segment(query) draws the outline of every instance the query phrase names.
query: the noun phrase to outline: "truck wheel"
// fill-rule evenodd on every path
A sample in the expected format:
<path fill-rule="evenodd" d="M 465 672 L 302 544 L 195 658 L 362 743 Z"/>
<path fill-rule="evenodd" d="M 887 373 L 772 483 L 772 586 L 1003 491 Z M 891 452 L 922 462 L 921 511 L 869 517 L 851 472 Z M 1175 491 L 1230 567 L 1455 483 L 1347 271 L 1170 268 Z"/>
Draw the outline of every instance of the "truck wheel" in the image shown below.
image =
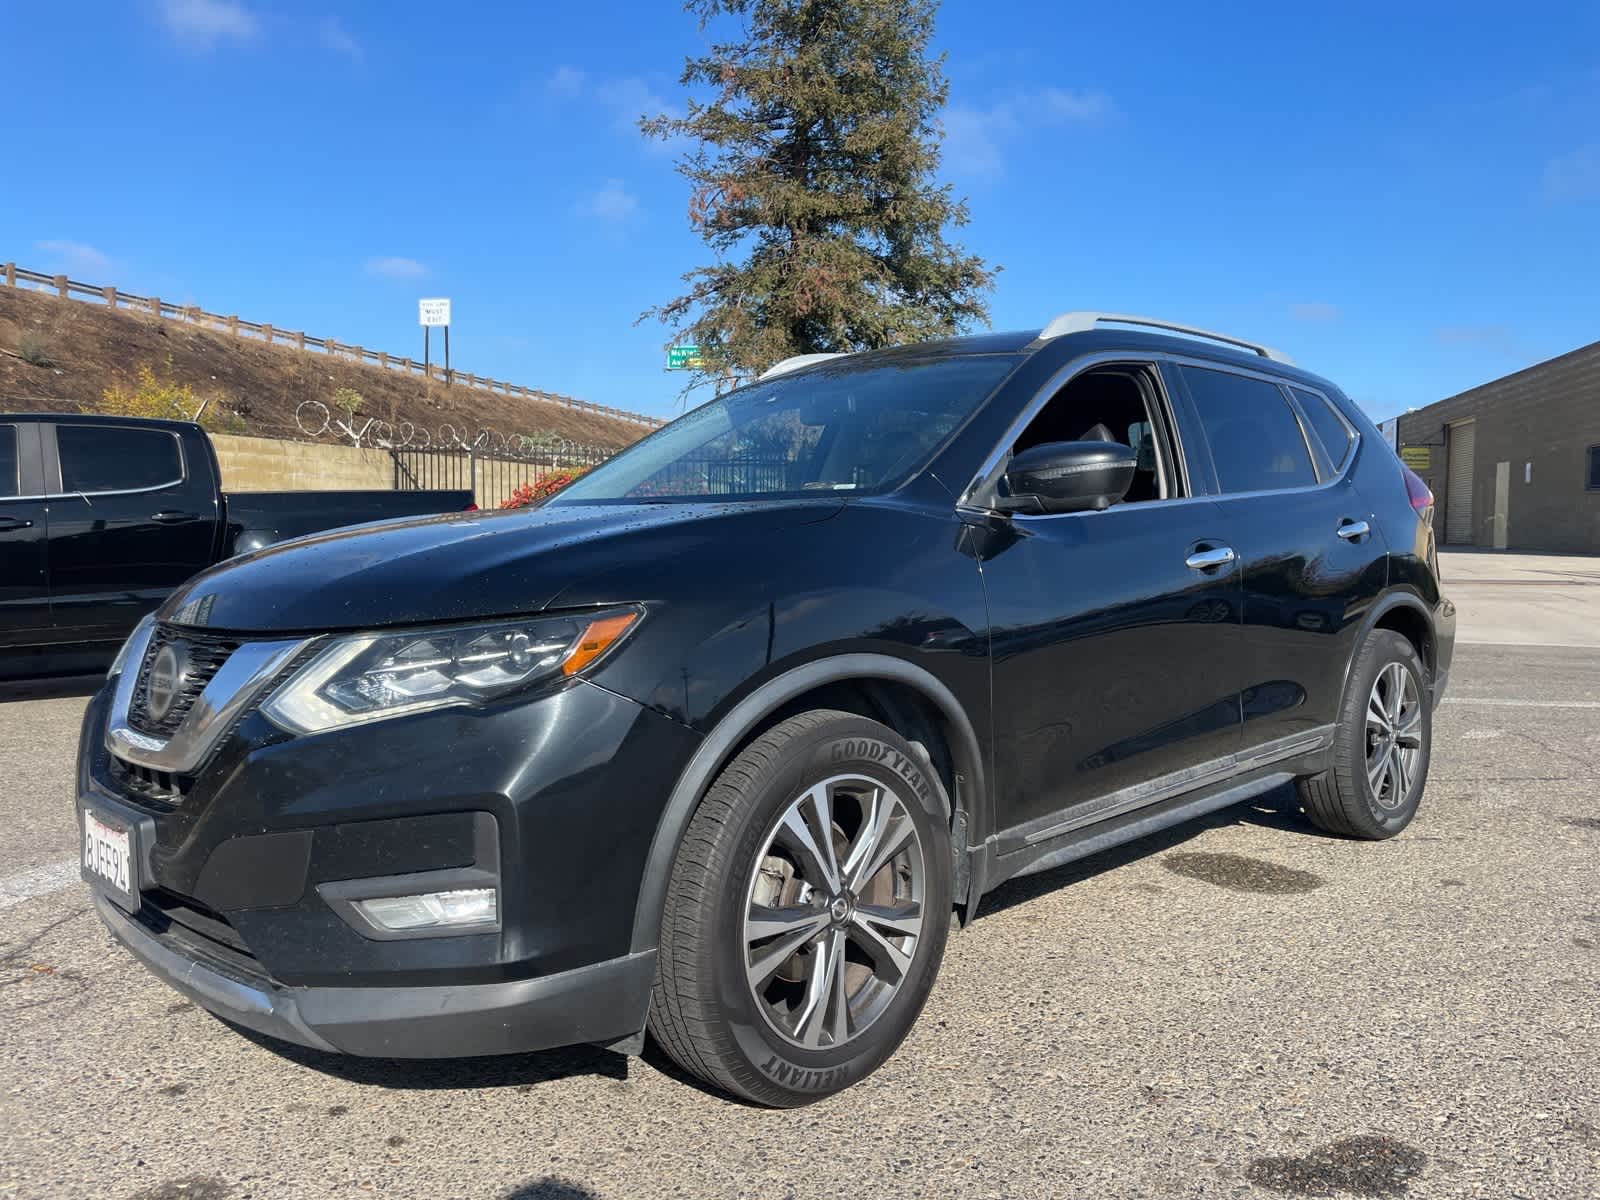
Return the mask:
<path fill-rule="evenodd" d="M 707 1082 L 753 1102 L 782 1107 L 802 1105 L 839 1091 L 875 1069 L 896 1050 L 922 1009 L 941 961 L 951 913 L 951 852 L 942 792 L 908 742 L 879 722 L 839 711 L 814 711 L 785 720 L 755 739 L 719 775 L 693 818 L 676 857 L 665 906 L 650 1017 L 651 1034 L 679 1065 Z"/>
<path fill-rule="evenodd" d="M 1330 769 L 1297 781 L 1302 806 L 1313 823 L 1327 832 L 1371 840 L 1386 839 L 1402 831 L 1415 815 L 1426 782 L 1431 746 L 1431 716 L 1425 667 L 1412 644 L 1398 633 L 1382 629 L 1371 632 L 1356 656 L 1330 756 Z"/>

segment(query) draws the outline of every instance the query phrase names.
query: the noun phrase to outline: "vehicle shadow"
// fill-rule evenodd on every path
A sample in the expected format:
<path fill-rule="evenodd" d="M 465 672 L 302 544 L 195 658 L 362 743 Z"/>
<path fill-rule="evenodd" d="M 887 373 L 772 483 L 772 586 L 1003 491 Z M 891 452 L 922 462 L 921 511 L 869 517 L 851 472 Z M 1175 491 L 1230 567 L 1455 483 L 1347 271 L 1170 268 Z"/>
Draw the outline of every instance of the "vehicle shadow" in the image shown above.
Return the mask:
<path fill-rule="evenodd" d="M 579 1184 L 553 1176 L 544 1176 L 505 1193 L 501 1200 L 598 1200 L 598 1194 Z"/>
<path fill-rule="evenodd" d="M 628 1057 L 596 1046 L 578 1046 L 532 1053 L 451 1059 L 397 1059 L 365 1058 L 328 1053 L 276 1039 L 216 1017 L 233 1031 L 284 1059 L 326 1075 L 361 1085 L 400 1090 L 485 1089 L 512 1087 L 526 1091 L 539 1085 L 577 1076 L 595 1076 L 624 1081 L 628 1078 Z"/>
<path fill-rule="evenodd" d="M 1316 828 L 1301 812 L 1295 785 L 1288 783 L 1240 804 L 1217 811 L 1035 875 L 1012 880 L 981 898 L 979 917 L 995 913 L 1134 862 L 1171 850 L 1211 829 L 1246 824 L 1322 839 L 1344 840 Z"/>

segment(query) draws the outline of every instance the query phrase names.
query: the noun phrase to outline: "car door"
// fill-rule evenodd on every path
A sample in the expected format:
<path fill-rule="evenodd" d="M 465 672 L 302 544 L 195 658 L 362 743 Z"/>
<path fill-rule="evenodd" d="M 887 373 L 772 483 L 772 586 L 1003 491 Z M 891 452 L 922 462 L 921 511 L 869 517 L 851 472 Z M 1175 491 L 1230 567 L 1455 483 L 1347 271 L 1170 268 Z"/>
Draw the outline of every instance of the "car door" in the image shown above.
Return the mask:
<path fill-rule="evenodd" d="M 995 740 L 996 814 L 1002 845 L 1023 846 L 1164 798 L 1163 781 L 1180 789 L 1177 775 L 1234 753 L 1239 741 L 1239 696 L 1228 666 L 1238 629 L 1239 579 L 1224 553 L 1223 518 L 1212 500 L 1190 494 L 1181 445 L 1156 363 L 1111 364 L 1132 371 L 1149 407 L 1148 447 L 1123 408 L 1111 413 L 1092 400 L 1065 419 L 1052 414 L 1079 381 L 1082 394 L 1103 390 L 1088 373 L 1069 382 L 1033 421 L 1051 426 L 1043 440 L 1083 440 L 1083 433 L 1139 442 L 1141 461 L 1154 458 L 1157 475 L 1136 488 L 1141 495 L 1102 511 L 1043 516 L 1012 515 L 996 549 L 981 562 L 990 611 Z"/>
<path fill-rule="evenodd" d="M 1226 536 L 1240 559 L 1244 619 L 1237 661 L 1242 671 L 1243 748 L 1247 751 L 1278 748 L 1287 755 L 1336 720 L 1345 674 L 1363 618 L 1386 586 L 1387 552 L 1371 510 L 1354 487 L 1351 467 L 1360 449 L 1357 433 L 1317 389 L 1220 365 L 1194 363 L 1179 368 L 1194 416 L 1203 433 Z"/>
<path fill-rule="evenodd" d="M 37 426 L 33 422 L 0 420 L 0 647 L 30 645 L 49 640 L 50 608 L 45 552 L 46 520 Z"/>
<path fill-rule="evenodd" d="M 143 615 L 156 607 L 172 589 L 211 563 L 215 530 L 215 499 L 210 475 L 187 465 L 179 432 L 157 426 L 62 421 L 43 427 L 46 471 L 55 473 L 48 511 L 49 533 L 48 564 L 54 622 L 61 635 L 86 641 L 119 640 Z"/>

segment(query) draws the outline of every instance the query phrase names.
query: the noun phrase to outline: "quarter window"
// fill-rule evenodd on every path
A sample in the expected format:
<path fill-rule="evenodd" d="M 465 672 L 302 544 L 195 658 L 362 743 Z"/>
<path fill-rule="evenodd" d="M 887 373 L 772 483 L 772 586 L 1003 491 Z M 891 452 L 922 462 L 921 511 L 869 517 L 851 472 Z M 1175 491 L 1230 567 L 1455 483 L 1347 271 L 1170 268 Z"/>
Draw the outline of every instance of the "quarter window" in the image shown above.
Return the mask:
<path fill-rule="evenodd" d="M 17 431 L 15 426 L 0 425 L 0 497 L 14 497 L 20 495 L 19 464 Z"/>
<path fill-rule="evenodd" d="M 95 493 L 149 489 L 180 482 L 183 474 L 177 439 L 171 434 L 154 430 L 84 425 L 58 425 L 56 431 L 63 491 L 69 493 Z"/>
<path fill-rule="evenodd" d="M 1182 371 L 1207 437 L 1220 487 L 1226 493 L 1272 490 L 1310 486 L 1317 482 L 1304 434 L 1285 396 L 1274 383 L 1227 372 L 1185 366 Z"/>
<path fill-rule="evenodd" d="M 1330 401 L 1319 395 L 1298 389 L 1291 389 L 1315 435 L 1320 440 L 1334 470 L 1338 471 L 1343 465 L 1354 439 L 1353 434 L 1348 425 L 1334 410 Z"/>

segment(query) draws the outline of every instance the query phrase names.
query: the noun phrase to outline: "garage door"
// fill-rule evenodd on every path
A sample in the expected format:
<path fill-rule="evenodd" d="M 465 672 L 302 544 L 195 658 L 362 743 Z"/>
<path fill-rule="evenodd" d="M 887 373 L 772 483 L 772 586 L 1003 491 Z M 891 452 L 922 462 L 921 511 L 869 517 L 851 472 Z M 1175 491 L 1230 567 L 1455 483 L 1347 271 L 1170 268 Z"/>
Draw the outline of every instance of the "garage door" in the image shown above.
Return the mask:
<path fill-rule="evenodd" d="M 1475 457 L 1475 423 L 1470 421 L 1449 426 L 1447 491 L 1445 499 L 1446 509 L 1446 542 L 1450 544 L 1472 544 L 1474 540 L 1473 509 L 1473 488 Z"/>

